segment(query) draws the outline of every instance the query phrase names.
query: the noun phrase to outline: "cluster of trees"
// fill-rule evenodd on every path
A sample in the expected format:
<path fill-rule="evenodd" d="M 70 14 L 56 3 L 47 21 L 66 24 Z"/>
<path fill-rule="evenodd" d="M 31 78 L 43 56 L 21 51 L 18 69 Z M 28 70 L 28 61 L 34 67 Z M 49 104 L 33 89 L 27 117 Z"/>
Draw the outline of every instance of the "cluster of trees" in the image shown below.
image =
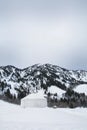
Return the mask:
<path fill-rule="evenodd" d="M 6 101 L 18 104 L 20 104 L 20 99 L 24 97 L 28 94 L 29 94 L 29 89 L 25 89 L 23 85 L 23 84 L 18 88 L 20 89 L 15 88 L 15 90 L 16 90 L 18 95 L 12 94 L 11 95 L 10 88 L 11 90 L 11 85 L 7 84 L 5 80 L 3 81 L 1 81 L 0 84 L 0 91 L 2 91 L 2 94 L 0 95 L 0 99 L 2 99 Z"/>
<path fill-rule="evenodd" d="M 6 80 L 2 81 L 0 81 L 0 90 L 3 91 L 4 89 L 5 87 L 6 89 L 7 85 Z"/>
<path fill-rule="evenodd" d="M 16 87 L 15 90 L 17 91 L 18 95 L 18 99 L 20 99 L 24 97 L 30 93 L 29 88 L 25 88 L 23 85 L 23 84 L 19 86 L 21 87 L 17 89 Z"/>
<path fill-rule="evenodd" d="M 62 96 L 63 97 L 59 99 L 57 94 L 54 94 L 54 95 L 50 93 L 48 93 L 47 98 L 48 106 L 51 107 L 55 107 L 53 106 L 60 107 L 68 107 L 72 108 L 79 107 L 87 107 L 87 97 L 84 93 L 80 93 L 80 94 L 76 92 L 72 91 L 74 90 L 68 89 L 67 89 L 66 93 Z"/>
<path fill-rule="evenodd" d="M 80 106 L 78 107 L 84 106 L 82 107 L 87 107 L 87 96 L 83 93 L 78 93 L 69 88 L 68 88 L 66 92 L 64 97 L 65 97 L 66 102 L 68 103 L 70 107 L 77 107 Z"/>

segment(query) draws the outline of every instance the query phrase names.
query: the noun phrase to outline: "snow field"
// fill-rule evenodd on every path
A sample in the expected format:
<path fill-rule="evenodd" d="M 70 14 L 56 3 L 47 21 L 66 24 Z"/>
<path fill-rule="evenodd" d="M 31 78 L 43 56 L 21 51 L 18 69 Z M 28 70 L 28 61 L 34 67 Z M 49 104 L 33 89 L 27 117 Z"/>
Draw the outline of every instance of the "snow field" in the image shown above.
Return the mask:
<path fill-rule="evenodd" d="M 87 108 L 75 108 L 77 109 L 61 108 L 56 109 L 50 108 L 22 108 L 19 106 L 11 104 L 1 101 L 0 102 L 0 130 L 87 130 Z"/>

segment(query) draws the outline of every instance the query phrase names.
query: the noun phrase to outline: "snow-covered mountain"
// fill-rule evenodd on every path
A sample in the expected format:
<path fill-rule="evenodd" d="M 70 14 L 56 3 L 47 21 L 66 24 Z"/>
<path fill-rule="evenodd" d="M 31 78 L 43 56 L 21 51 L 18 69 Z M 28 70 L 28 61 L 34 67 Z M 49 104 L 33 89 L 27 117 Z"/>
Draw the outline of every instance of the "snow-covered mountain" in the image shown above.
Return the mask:
<path fill-rule="evenodd" d="M 6 95 L 11 98 L 13 97 L 15 98 L 19 98 L 19 99 L 25 96 L 30 93 L 33 93 L 42 88 L 45 90 L 49 89 L 47 88 L 53 85 L 56 86 L 61 89 L 66 91 L 68 87 L 69 88 L 73 89 L 76 86 L 80 84 L 87 84 L 87 71 L 81 70 L 68 70 L 55 65 L 47 64 L 39 65 L 41 64 L 36 64 L 34 65 L 24 69 L 19 69 L 13 66 L 4 66 L 0 67 L 0 95 Z"/>

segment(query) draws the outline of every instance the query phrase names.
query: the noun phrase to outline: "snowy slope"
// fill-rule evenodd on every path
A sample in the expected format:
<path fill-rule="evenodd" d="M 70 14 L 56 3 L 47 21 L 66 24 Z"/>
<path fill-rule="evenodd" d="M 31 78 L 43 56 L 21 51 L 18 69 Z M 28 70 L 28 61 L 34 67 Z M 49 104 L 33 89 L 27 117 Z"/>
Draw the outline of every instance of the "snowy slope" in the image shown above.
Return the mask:
<path fill-rule="evenodd" d="M 87 108 L 82 109 L 84 108 L 68 109 L 55 109 L 43 108 L 39 108 L 29 109 L 31 108 L 24 109 L 19 106 L 6 103 L 7 102 L 0 101 L 0 130 L 87 130 L 87 116 L 86 111 L 87 113 Z"/>
<path fill-rule="evenodd" d="M 83 84 L 85 85 L 81 85 L 75 86 L 77 87 L 73 90 L 76 92 L 81 93 L 85 93 L 83 94 L 87 95 L 87 84 Z"/>
<path fill-rule="evenodd" d="M 51 86 L 48 88 L 48 92 L 50 92 L 52 94 L 56 94 L 57 92 L 58 97 L 61 98 L 62 96 L 65 92 L 65 91 L 61 89 L 56 86 Z"/>

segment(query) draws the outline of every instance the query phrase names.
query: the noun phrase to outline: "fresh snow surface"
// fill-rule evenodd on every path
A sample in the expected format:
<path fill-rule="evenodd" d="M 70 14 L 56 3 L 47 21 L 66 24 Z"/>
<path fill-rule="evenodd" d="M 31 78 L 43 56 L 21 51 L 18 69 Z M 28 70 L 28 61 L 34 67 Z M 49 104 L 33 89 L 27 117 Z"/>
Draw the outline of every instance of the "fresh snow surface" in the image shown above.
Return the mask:
<path fill-rule="evenodd" d="M 7 103 L 0 100 L 0 130 L 87 130 L 87 108 L 77 108 L 73 109 L 65 108 L 66 109 L 62 108 L 55 109 L 51 108 L 22 108 L 19 106 Z"/>
<path fill-rule="evenodd" d="M 65 93 L 65 91 L 55 86 L 52 86 L 48 88 L 48 92 L 52 93 L 53 94 L 57 93 L 60 98 L 61 98 L 63 93 Z"/>
<path fill-rule="evenodd" d="M 87 84 L 83 84 L 85 85 L 81 85 L 75 86 L 77 87 L 73 90 L 79 93 L 85 93 L 86 96 L 87 94 Z"/>

